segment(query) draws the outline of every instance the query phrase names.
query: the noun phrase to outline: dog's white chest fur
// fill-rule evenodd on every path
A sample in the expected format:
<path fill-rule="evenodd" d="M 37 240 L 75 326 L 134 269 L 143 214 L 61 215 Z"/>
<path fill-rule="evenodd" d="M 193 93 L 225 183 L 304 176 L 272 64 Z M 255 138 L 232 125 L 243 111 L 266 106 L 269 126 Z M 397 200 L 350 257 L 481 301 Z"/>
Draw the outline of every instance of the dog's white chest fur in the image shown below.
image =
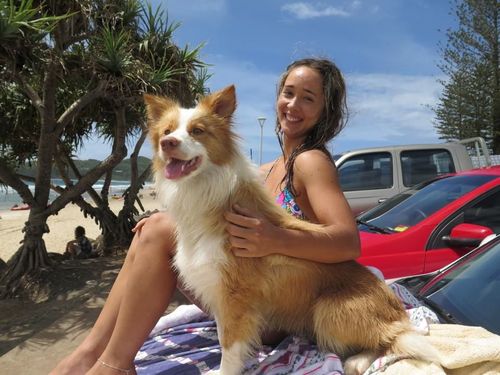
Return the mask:
<path fill-rule="evenodd" d="M 174 259 L 174 263 L 180 274 L 182 280 L 188 288 L 194 292 L 196 297 L 202 301 L 207 306 L 213 306 L 216 297 L 221 274 L 220 271 L 221 266 L 226 262 L 226 256 L 223 251 L 224 239 L 222 236 L 204 235 L 200 237 L 199 241 L 195 244 L 190 241 L 184 241 L 181 234 L 178 240 L 178 246 Z"/>
<path fill-rule="evenodd" d="M 157 184 L 159 199 L 177 223 L 177 248 L 173 263 L 178 270 L 182 280 L 206 306 L 214 307 L 214 302 L 219 288 L 221 269 L 228 260 L 228 256 L 225 250 L 227 235 L 225 231 L 226 223 L 222 215 L 224 211 L 229 209 L 231 191 L 235 189 L 238 182 L 238 177 L 234 172 L 235 165 L 223 167 L 210 167 L 204 174 L 185 181 L 175 182 L 169 181 L 157 176 Z M 239 162 L 240 170 L 247 171 L 255 177 L 253 167 L 246 161 Z"/>

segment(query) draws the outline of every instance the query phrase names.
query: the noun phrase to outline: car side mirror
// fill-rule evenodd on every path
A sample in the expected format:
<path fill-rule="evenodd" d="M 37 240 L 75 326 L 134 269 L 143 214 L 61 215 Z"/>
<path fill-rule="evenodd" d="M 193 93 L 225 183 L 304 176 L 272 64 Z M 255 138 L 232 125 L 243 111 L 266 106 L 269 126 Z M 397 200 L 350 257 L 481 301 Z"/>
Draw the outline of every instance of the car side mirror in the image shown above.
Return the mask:
<path fill-rule="evenodd" d="M 479 246 L 482 240 L 488 236 L 495 233 L 488 227 L 475 224 L 461 223 L 456 226 L 452 229 L 450 234 L 442 237 L 443 242 L 448 246 L 452 248 L 473 248 Z"/>

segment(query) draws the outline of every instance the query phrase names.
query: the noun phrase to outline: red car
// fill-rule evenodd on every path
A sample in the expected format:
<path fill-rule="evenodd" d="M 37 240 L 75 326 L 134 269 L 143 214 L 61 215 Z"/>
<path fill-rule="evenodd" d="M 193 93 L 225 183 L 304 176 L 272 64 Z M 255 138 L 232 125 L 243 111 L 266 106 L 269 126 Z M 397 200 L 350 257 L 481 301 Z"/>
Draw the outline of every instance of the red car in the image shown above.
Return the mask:
<path fill-rule="evenodd" d="M 445 266 L 476 247 L 482 239 L 491 234 L 500 232 L 500 165 L 446 175 L 427 181 L 391 198 L 368 211 L 359 215 L 357 219 L 361 240 L 361 257 L 357 260 L 364 265 L 374 266 L 382 271 L 386 279 L 430 272 Z"/>

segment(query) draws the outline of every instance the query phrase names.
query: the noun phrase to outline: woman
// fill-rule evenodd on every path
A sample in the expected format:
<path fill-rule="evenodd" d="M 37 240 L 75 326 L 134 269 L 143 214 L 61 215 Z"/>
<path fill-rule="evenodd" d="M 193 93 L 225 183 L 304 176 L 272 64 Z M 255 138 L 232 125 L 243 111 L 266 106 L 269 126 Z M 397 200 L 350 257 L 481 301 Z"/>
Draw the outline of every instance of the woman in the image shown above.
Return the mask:
<path fill-rule="evenodd" d="M 327 233 L 315 233 L 277 228 L 247 207 L 235 207 L 235 212 L 226 214 L 227 228 L 234 254 L 241 257 L 260 257 L 268 255 L 261 249 L 273 249 L 274 253 L 321 262 L 332 263 L 355 259 L 359 254 L 359 240 L 353 216 L 340 188 L 334 163 L 326 147 L 326 143 L 339 133 L 345 122 L 346 109 L 344 80 L 339 70 L 332 61 L 321 59 L 304 59 L 292 63 L 280 79 L 278 90 L 276 130 L 283 154 L 272 163 L 261 166 L 265 177 L 265 185 L 280 205 L 293 215 L 324 225 L 327 229 Z M 124 263 L 100 315 L 88 336 L 76 350 L 56 367 L 51 374 L 135 374 L 133 363 L 134 356 L 167 306 L 176 287 L 177 277 L 170 264 L 175 250 L 174 224 L 166 213 L 158 213 L 139 223 L 134 229 L 135 235 Z"/>

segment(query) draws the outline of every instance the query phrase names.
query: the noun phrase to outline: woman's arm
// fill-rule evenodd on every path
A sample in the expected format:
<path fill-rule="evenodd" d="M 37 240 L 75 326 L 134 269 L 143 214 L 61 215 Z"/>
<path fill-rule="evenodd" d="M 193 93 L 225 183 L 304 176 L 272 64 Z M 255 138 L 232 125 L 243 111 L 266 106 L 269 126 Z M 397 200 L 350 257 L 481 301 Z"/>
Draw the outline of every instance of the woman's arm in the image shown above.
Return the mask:
<path fill-rule="evenodd" d="M 306 216 L 316 222 L 325 225 L 326 233 L 316 233 L 287 230 L 288 234 L 283 237 L 282 254 L 286 255 L 329 263 L 355 259 L 360 255 L 360 244 L 358 231 L 353 214 L 341 189 L 335 165 L 329 159 L 324 153 L 318 150 L 313 150 L 302 153 L 297 157 L 294 168 L 294 182 L 298 194 L 296 200 Z"/>
<path fill-rule="evenodd" d="M 248 257 L 259 257 L 274 253 L 326 263 L 332 263 L 355 259 L 360 255 L 359 236 L 353 215 L 339 185 L 335 167 L 323 153 L 317 150 L 305 152 L 297 157 L 294 169 L 294 177 L 295 187 L 298 193 L 297 202 L 306 215 L 314 221 L 324 225 L 325 232 L 311 232 L 280 228 L 273 225 L 260 215 L 250 209 L 241 207 L 235 207 L 235 213 L 227 213 L 225 218 L 229 221 L 228 230 L 234 253 L 239 256 Z"/>

